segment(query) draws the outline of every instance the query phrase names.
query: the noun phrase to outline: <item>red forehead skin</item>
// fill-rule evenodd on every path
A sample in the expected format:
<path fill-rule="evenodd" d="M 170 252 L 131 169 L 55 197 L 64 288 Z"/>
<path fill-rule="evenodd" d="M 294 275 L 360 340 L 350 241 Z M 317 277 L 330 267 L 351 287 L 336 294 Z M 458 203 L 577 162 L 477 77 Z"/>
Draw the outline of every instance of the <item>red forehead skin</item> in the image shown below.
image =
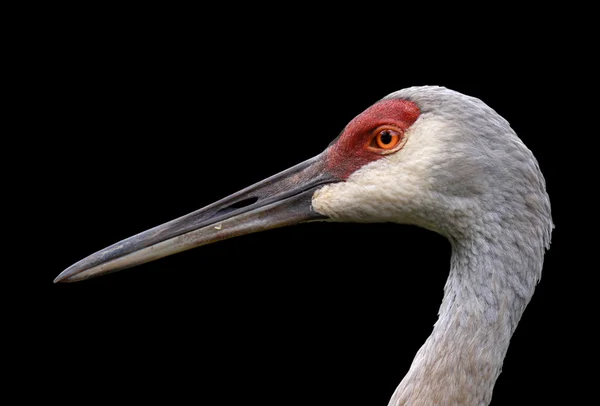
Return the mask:
<path fill-rule="evenodd" d="M 372 106 L 356 117 L 348 124 L 338 139 L 327 151 L 327 169 L 335 176 L 341 179 L 346 179 L 354 172 L 366 164 L 385 156 L 366 148 L 374 130 L 383 125 L 393 125 L 405 131 L 416 121 L 420 114 L 420 109 L 412 102 L 400 99 L 390 99 L 380 101 Z"/>

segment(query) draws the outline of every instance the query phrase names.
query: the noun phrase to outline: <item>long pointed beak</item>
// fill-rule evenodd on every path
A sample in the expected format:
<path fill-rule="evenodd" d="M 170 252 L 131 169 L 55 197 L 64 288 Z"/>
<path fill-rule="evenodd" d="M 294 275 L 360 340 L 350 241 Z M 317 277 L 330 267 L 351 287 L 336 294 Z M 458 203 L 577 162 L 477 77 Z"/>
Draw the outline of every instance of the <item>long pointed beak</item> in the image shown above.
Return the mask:
<path fill-rule="evenodd" d="M 54 282 L 74 282 L 106 274 L 135 266 L 186 250 L 237 236 L 313 220 L 325 219 L 326 217 L 315 212 L 311 205 L 313 192 L 324 184 L 341 181 L 326 170 L 325 160 L 327 156 L 323 153 L 315 157 L 231 195 L 206 207 L 118 242 L 77 262 L 58 275 Z"/>

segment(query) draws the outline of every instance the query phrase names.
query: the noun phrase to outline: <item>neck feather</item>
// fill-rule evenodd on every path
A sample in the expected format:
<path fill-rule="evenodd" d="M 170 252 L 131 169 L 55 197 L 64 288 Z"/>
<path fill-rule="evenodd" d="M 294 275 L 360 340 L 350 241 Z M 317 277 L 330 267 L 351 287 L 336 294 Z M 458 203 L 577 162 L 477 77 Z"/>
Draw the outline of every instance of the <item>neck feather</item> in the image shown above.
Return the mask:
<path fill-rule="evenodd" d="M 480 235 L 469 239 L 450 239 L 453 247 L 450 273 L 445 288 L 444 297 L 433 332 L 418 352 L 409 371 L 390 400 L 389 406 L 410 405 L 486 405 L 490 402 L 494 385 L 500 373 L 510 340 L 540 277 L 543 260 L 544 239 L 538 239 L 540 247 L 527 240 L 526 236 L 515 233 L 514 229 L 500 230 L 499 235 L 493 240 Z"/>

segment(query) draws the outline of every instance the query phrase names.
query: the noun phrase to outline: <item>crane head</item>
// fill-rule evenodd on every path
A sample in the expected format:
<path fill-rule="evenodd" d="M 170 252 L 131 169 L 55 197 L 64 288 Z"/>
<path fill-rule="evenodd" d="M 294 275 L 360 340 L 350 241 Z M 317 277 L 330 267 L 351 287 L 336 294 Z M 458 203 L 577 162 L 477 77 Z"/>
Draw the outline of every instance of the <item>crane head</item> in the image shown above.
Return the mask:
<path fill-rule="evenodd" d="M 461 209 L 470 210 L 469 202 L 495 189 L 495 184 L 476 174 L 497 172 L 496 177 L 510 178 L 513 174 L 510 162 L 503 166 L 498 162 L 512 151 L 504 145 L 522 145 L 506 121 L 480 101 L 443 88 L 433 87 L 415 87 L 393 93 L 376 103 L 352 120 L 335 140 L 319 155 L 196 211 L 116 243 L 85 258 L 66 269 L 54 281 L 73 282 L 135 266 L 185 250 L 241 235 L 315 220 L 367 222 L 394 222 L 420 225 L 449 236 L 457 226 L 452 219 L 460 219 Z M 532 158 L 523 151 L 524 146 L 516 151 Z"/>

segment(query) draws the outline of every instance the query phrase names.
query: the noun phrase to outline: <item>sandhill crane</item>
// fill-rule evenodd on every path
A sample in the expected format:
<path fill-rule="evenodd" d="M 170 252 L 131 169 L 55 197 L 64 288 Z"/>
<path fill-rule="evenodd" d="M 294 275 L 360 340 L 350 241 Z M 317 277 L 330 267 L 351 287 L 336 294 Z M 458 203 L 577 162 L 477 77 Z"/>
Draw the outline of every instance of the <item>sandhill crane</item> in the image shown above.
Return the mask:
<path fill-rule="evenodd" d="M 63 271 L 54 281 L 77 281 L 134 266 L 178 252 L 240 235 L 309 221 L 388 222 L 417 225 L 441 234 L 450 241 L 452 248 L 451 264 L 438 319 L 430 336 L 417 353 L 409 370 L 391 398 L 389 405 L 484 405 L 489 403 L 512 335 L 540 279 L 545 251 L 549 248 L 553 226 L 549 199 L 537 161 L 504 119 L 480 100 L 442 87 L 409 87 L 386 96 L 352 120 L 335 140 L 319 155 L 199 210 L 121 241 L 87 257 Z"/>

